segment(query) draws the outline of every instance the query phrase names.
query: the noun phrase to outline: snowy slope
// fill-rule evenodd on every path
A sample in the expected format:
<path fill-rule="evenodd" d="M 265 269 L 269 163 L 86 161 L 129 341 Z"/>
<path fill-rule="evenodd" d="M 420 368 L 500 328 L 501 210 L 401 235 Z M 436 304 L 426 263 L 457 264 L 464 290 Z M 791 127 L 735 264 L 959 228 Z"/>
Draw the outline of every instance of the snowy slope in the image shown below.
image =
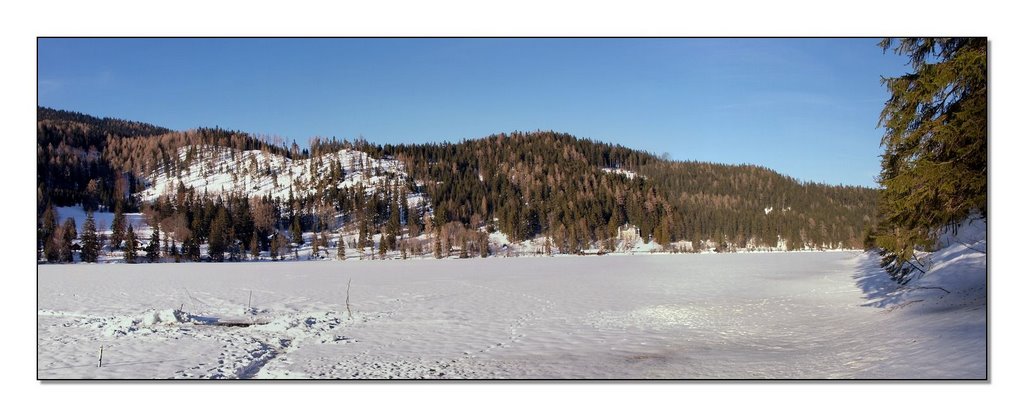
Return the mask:
<path fill-rule="evenodd" d="M 915 310 L 985 307 L 987 298 L 987 221 L 983 219 L 974 219 L 963 222 L 955 232 L 951 229 L 941 234 L 937 240 L 938 249 L 934 252 L 919 252 L 918 257 L 923 263 L 924 274 L 917 274 L 904 286 L 883 283 L 878 286 L 888 291 L 877 291 L 874 301 L 877 306 L 898 309 L 913 306 Z M 870 258 L 877 264 L 878 254 L 871 254 Z M 879 279 L 886 280 L 888 276 L 880 276 Z"/>
<path fill-rule="evenodd" d="M 931 360 L 949 367 L 973 368 L 975 377 L 985 376 L 987 361 L 987 325 L 988 297 L 986 220 L 975 219 L 963 223 L 956 234 L 950 230 L 940 235 L 936 252 L 918 254 L 926 273 L 917 275 L 903 286 L 897 285 L 884 270 L 879 267 L 880 255 L 874 252 L 860 254 L 854 262 L 858 270 L 856 281 L 864 294 L 865 304 L 893 317 L 890 331 L 900 333 L 927 331 L 942 340 L 942 346 L 927 343 L 915 337 L 902 348 L 908 355 Z M 909 372 L 919 372 L 920 377 L 929 377 L 931 370 L 914 367 L 927 365 L 911 363 L 896 363 L 893 368 Z"/>
<path fill-rule="evenodd" d="M 161 195 L 175 193 L 179 184 L 195 188 L 196 192 L 214 194 L 241 193 L 251 196 L 269 195 L 286 201 L 291 190 L 297 198 L 315 192 L 315 183 L 329 174 L 331 163 L 338 162 L 345 173 L 344 181 L 332 185 L 338 188 L 347 188 L 362 185 L 368 193 L 383 185 L 388 179 L 393 184 L 403 184 L 409 179 L 403 164 L 396 160 L 370 158 L 365 152 L 347 149 L 313 158 L 295 159 L 256 150 L 240 151 L 227 148 L 206 146 L 202 147 L 186 147 L 179 150 L 179 160 L 185 160 L 191 152 L 193 162 L 176 176 L 162 168 L 145 176 L 150 180 L 150 184 L 139 196 L 145 200 L 152 200 Z M 410 204 L 418 203 L 422 196 L 410 196 Z"/>

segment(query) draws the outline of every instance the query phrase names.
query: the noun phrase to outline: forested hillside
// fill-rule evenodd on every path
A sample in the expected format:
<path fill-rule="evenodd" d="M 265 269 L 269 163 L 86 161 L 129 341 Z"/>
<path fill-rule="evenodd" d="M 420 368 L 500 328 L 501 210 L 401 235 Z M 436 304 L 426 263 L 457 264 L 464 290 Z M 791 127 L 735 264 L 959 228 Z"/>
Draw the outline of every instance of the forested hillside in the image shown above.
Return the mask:
<path fill-rule="evenodd" d="M 143 123 L 110 118 L 98 118 L 78 113 L 39 107 L 37 113 L 37 203 L 45 202 L 61 205 L 81 204 L 87 208 L 96 209 L 101 205 L 112 208 L 118 197 L 135 188 L 138 180 L 133 171 L 125 170 L 106 155 L 108 144 L 115 143 L 121 138 L 140 137 L 169 133 L 167 129 Z"/>
<path fill-rule="evenodd" d="M 407 165 L 415 178 L 426 179 L 426 193 L 435 199 L 435 213 L 441 221 L 455 220 L 473 227 L 483 226 L 489 219 L 497 219 L 496 227 L 518 240 L 540 235 L 551 236 L 556 245 L 564 251 L 574 251 L 615 236 L 620 226 L 637 226 L 642 237 L 664 245 L 677 241 L 709 241 L 722 246 L 778 246 L 780 236 L 789 249 L 808 247 L 859 247 L 866 227 L 873 224 L 878 191 L 872 189 L 804 183 L 758 166 L 667 161 L 651 154 L 553 132 L 513 133 L 453 144 L 363 146 L 369 154 L 381 157 L 395 155 Z"/>
<path fill-rule="evenodd" d="M 67 233 L 54 217 L 54 208 L 80 205 L 87 211 L 115 211 L 108 250 L 141 250 L 180 260 L 199 260 L 203 249 L 215 260 L 284 255 L 304 245 L 318 256 L 329 247 L 341 258 L 347 248 L 390 256 L 431 253 L 435 256 L 487 256 L 493 249 L 488 237 L 499 231 L 512 243 L 531 241 L 543 246 L 543 253 L 578 253 L 585 250 L 620 251 L 627 236 L 667 251 L 735 250 L 749 248 L 857 248 L 865 229 L 875 223 L 876 189 L 804 183 L 758 166 L 668 161 L 649 153 L 553 132 L 515 132 L 455 143 L 412 145 L 383 145 L 316 138 L 306 150 L 277 138 L 211 128 L 175 132 L 150 125 L 39 108 L 38 191 L 39 246 L 45 258 L 54 261 L 73 259 L 65 256 L 78 233 Z M 134 242 L 117 218 L 126 212 L 143 212 L 152 227 L 148 248 Z"/>

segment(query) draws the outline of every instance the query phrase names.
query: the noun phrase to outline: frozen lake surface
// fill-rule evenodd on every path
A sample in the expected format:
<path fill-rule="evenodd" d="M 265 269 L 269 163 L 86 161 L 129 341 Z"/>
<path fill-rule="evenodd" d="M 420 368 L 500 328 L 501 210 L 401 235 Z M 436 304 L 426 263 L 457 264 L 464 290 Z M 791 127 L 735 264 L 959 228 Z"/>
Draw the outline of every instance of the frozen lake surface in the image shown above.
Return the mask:
<path fill-rule="evenodd" d="M 919 302 L 890 305 L 878 300 L 895 287 L 881 275 L 874 257 L 852 252 L 672 255 L 441 260 L 129 265 L 40 265 L 38 281 L 38 377 L 44 379 L 75 378 L 817 378 L 986 378 L 986 303 L 984 287 L 963 295 L 955 291 L 939 303 Z M 349 278 L 351 319 L 345 304 Z M 102 367 L 97 367 L 100 346 L 104 347 Z M 253 326 L 217 326 L 226 322 Z"/>

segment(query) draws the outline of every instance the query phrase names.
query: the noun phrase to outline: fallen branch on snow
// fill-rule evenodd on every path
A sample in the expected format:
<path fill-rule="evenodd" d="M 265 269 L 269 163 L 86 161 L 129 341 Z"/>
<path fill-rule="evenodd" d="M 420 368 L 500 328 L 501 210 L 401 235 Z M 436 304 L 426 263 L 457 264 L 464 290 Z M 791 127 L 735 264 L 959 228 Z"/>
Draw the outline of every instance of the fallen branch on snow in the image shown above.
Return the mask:
<path fill-rule="evenodd" d="M 941 290 L 947 293 L 948 294 L 952 293 L 951 292 L 941 287 L 933 286 L 918 286 L 916 287 L 911 287 L 907 289 L 909 291 L 919 289 L 934 289 Z"/>

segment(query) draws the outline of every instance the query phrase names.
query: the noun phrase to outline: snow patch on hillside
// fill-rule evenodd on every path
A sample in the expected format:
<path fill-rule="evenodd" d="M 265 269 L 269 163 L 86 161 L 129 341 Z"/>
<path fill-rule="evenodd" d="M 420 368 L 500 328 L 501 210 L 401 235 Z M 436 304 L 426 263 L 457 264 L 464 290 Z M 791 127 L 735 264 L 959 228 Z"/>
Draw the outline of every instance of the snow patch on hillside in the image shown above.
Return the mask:
<path fill-rule="evenodd" d="M 635 172 L 629 170 L 618 168 L 602 168 L 602 171 L 611 174 L 623 175 L 629 179 L 634 179 L 638 177 L 644 178 Z"/>
<path fill-rule="evenodd" d="M 330 176 L 332 164 L 339 163 L 345 179 L 323 187 L 350 188 L 361 184 L 369 194 L 389 181 L 393 184 L 403 184 L 409 179 L 403 163 L 393 159 L 374 159 L 364 152 L 347 149 L 313 158 L 295 159 L 256 150 L 240 151 L 230 148 L 207 146 L 183 147 L 179 152 L 179 159 L 193 161 L 175 175 L 162 167 L 147 175 L 149 186 L 138 195 L 144 200 L 150 201 L 162 195 L 175 193 L 180 184 L 187 188 L 194 187 L 197 193 L 214 195 L 240 193 L 251 196 L 262 196 L 266 195 L 286 201 L 291 191 L 298 198 L 315 192 L 323 178 Z M 412 195 L 409 200 L 411 205 L 418 204 L 424 195 Z"/>

